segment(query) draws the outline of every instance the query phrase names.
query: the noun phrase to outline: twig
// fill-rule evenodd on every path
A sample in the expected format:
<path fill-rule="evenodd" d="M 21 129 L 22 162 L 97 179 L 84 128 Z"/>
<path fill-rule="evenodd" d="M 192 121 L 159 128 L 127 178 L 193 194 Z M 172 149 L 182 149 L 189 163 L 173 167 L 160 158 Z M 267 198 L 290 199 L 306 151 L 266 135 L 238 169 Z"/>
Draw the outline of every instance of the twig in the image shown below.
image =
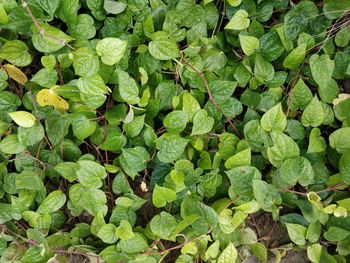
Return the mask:
<path fill-rule="evenodd" d="M 148 255 L 153 254 L 162 255 L 167 254 L 171 251 L 179 249 L 186 245 L 187 243 L 192 242 L 199 239 L 203 238 L 203 235 L 201 235 L 186 242 L 169 248 L 165 249 L 166 250 L 156 252 L 148 251 L 145 252 L 140 254 L 141 255 Z M 209 230 L 208 232 L 210 232 Z"/>
<path fill-rule="evenodd" d="M 348 185 L 342 182 L 329 187 L 315 192 L 317 194 L 323 193 L 331 191 L 335 191 L 340 187 Z M 289 189 L 284 192 L 288 192 L 304 196 L 307 196 L 308 193 L 300 192 L 290 189 Z"/>
<path fill-rule="evenodd" d="M 209 98 L 213 103 L 214 105 L 221 113 L 226 119 L 229 124 L 239 138 L 242 138 L 242 136 L 229 117 L 226 116 L 226 115 L 220 107 L 219 105 L 212 95 L 212 93 L 211 93 L 208 81 L 203 72 L 200 71 L 194 67 L 182 56 L 182 59 L 183 63 L 193 70 L 203 81 L 208 94 Z"/>
<path fill-rule="evenodd" d="M 277 221 L 274 221 L 274 223 L 267 237 L 267 239 L 266 246 L 269 247 L 270 243 L 271 236 L 274 230 L 277 223 Z"/>
<path fill-rule="evenodd" d="M 321 190 L 316 192 L 317 194 L 326 192 L 330 191 L 335 190 L 340 187 L 348 185 L 342 182 L 340 183 L 338 183 L 325 189 Z"/>
<path fill-rule="evenodd" d="M 46 168 L 45 164 L 44 164 L 39 160 L 39 156 L 41 149 L 41 148 L 43 144 L 43 139 L 42 139 L 39 144 L 37 152 L 34 161 L 35 159 L 34 166 L 34 172 L 36 172 L 37 168 L 37 163 L 40 162 L 41 162 L 40 164 L 42 165 L 43 171 L 44 173 Z"/>
<path fill-rule="evenodd" d="M 27 2 L 25 0 L 21 0 L 21 1 L 23 8 L 25 8 L 27 12 L 31 18 L 35 26 L 38 30 L 41 35 L 52 39 L 65 46 L 66 46 L 72 50 L 75 50 L 73 46 L 70 45 L 70 44 L 63 40 L 59 39 L 54 36 L 53 36 L 45 31 L 39 24 L 33 14 L 29 7 Z"/>
<path fill-rule="evenodd" d="M 317 53 L 319 53 L 323 48 L 332 35 L 332 31 L 336 30 L 335 29 L 335 27 L 337 27 L 337 23 L 345 16 L 347 12 L 344 12 L 335 22 L 332 26 L 330 30 L 327 35 L 326 39 L 324 40 L 322 45 L 319 49 Z M 344 25 L 340 25 L 339 27 L 338 25 L 338 29 L 339 28 Z"/>

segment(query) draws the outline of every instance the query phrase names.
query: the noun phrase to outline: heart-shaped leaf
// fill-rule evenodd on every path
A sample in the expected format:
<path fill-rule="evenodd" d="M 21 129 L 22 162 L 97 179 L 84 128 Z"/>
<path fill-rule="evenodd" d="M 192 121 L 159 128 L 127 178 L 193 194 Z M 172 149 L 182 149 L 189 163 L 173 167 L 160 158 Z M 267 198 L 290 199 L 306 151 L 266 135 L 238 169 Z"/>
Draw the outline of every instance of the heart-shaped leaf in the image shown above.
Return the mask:
<path fill-rule="evenodd" d="M 205 134 L 211 131 L 214 125 L 215 119 L 207 115 L 209 114 L 204 109 L 200 109 L 195 115 L 193 121 L 193 126 L 191 134 L 192 136 L 195 135 L 200 135 Z"/>

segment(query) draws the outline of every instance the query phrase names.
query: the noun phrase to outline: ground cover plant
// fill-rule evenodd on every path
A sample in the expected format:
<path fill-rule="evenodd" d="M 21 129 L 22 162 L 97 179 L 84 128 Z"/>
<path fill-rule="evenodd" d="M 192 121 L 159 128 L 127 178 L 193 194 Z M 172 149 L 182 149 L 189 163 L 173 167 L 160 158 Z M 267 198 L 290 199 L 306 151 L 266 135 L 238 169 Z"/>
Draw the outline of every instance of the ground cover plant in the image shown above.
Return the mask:
<path fill-rule="evenodd" d="M 154 263 L 159 262 L 314 262 L 350 262 L 350 95 L 350 0 L 305 1 L 271 0 L 16 0 L 0 0 L 0 262 L 108 262 Z"/>

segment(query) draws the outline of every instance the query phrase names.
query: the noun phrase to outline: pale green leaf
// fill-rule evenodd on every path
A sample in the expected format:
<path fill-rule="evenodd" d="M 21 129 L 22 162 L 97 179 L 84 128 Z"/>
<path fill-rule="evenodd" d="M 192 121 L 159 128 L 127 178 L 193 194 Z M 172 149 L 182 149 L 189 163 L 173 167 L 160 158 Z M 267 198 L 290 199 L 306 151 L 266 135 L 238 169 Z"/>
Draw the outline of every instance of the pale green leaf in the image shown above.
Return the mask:
<path fill-rule="evenodd" d="M 36 119 L 35 116 L 30 113 L 26 111 L 15 111 L 17 112 L 12 112 L 8 113 L 15 123 L 22 127 L 27 128 L 28 128 L 32 127 L 35 123 Z"/>
<path fill-rule="evenodd" d="M 109 65 L 113 65 L 119 62 L 123 57 L 125 53 L 127 45 L 127 41 L 121 40 L 117 38 L 113 38 L 109 37 L 110 38 L 105 38 L 103 39 L 97 44 L 96 49 L 97 54 L 101 56 L 101 59 L 104 64 Z"/>
<path fill-rule="evenodd" d="M 230 20 L 225 27 L 225 29 L 236 30 L 243 30 L 249 27 L 250 23 L 249 15 L 248 12 L 243 9 L 241 9 L 234 13 L 233 17 Z"/>

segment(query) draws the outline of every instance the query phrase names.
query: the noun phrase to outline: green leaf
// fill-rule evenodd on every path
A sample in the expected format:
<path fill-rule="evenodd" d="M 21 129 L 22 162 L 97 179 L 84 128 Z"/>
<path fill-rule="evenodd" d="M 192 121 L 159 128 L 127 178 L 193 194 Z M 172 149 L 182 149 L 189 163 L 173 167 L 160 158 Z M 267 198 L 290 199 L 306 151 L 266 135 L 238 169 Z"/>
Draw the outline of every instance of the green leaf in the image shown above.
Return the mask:
<path fill-rule="evenodd" d="M 152 196 L 152 200 L 155 207 L 159 208 L 163 207 L 168 203 L 175 201 L 177 197 L 176 193 L 172 190 L 165 187 L 162 187 L 158 185 L 156 185 L 153 191 Z"/>
<path fill-rule="evenodd" d="M 240 34 L 239 37 L 240 42 L 243 52 L 248 56 L 250 56 L 255 53 L 255 50 L 259 48 L 259 41 L 256 37 L 247 35 L 244 35 Z"/>
<path fill-rule="evenodd" d="M 38 3 L 41 8 L 51 16 L 53 16 L 59 5 L 61 1 L 59 0 L 37 0 L 36 2 Z"/>
<path fill-rule="evenodd" d="M 0 223 L 3 224 L 9 221 L 14 217 L 16 217 L 16 212 L 15 212 L 10 204 L 0 203 Z"/>
<path fill-rule="evenodd" d="M 51 192 L 40 205 L 37 210 L 37 213 L 43 214 L 46 213 L 51 214 L 56 211 L 63 207 L 66 201 L 66 197 L 64 193 L 60 190 L 56 190 L 52 192 Z"/>
<path fill-rule="evenodd" d="M 307 151 L 309 153 L 318 153 L 323 152 L 326 150 L 327 146 L 327 144 L 325 140 L 321 135 L 321 130 L 318 128 L 313 128 L 310 133 L 309 139 L 309 143 Z"/>
<path fill-rule="evenodd" d="M 142 116 L 136 116 L 131 122 L 125 123 L 124 122 L 123 128 L 127 136 L 131 138 L 135 137 L 139 135 L 144 126 L 145 115 L 140 115 Z"/>
<path fill-rule="evenodd" d="M 285 15 L 284 20 L 284 29 L 286 38 L 290 40 L 295 40 L 301 32 L 305 31 L 308 24 L 310 20 L 318 14 L 318 10 L 316 6 L 313 2 L 309 1 L 303 1 L 298 4 L 292 7 L 292 9 Z"/>
<path fill-rule="evenodd" d="M 325 54 L 321 55 L 322 56 L 315 54 L 310 57 L 310 65 L 311 71 L 313 78 L 318 85 L 324 85 L 330 81 L 332 77 L 335 65 L 334 61 L 330 59 L 329 55 Z"/>
<path fill-rule="evenodd" d="M 298 157 L 300 153 L 300 150 L 298 146 L 294 140 L 288 136 L 280 132 L 271 132 L 271 136 L 274 144 L 274 146 L 270 147 L 267 148 L 267 154 L 268 158 L 272 165 L 273 165 L 278 168 L 281 164 L 282 166 L 283 161 L 289 158 Z"/>
<path fill-rule="evenodd" d="M 73 182 L 77 177 L 76 172 L 78 169 L 78 164 L 73 162 L 64 162 L 57 164 L 53 169 L 70 182 Z"/>
<path fill-rule="evenodd" d="M 58 79 L 57 72 L 55 71 L 49 71 L 48 69 L 44 68 L 39 71 L 32 77 L 31 81 L 34 82 L 43 87 L 50 88 L 57 83 Z"/>
<path fill-rule="evenodd" d="M 75 22 L 77 18 L 77 12 L 80 7 L 79 2 L 79 0 L 71 0 L 73 1 L 65 0 L 61 0 L 61 3 L 59 7 L 56 12 L 56 14 L 62 21 L 67 22 Z"/>
<path fill-rule="evenodd" d="M 346 10 L 349 9 L 350 5 L 350 1 L 348 0 L 339 1 L 331 0 L 325 0 L 324 3 L 323 7 L 323 11 L 328 19 L 334 19 L 338 18 L 343 15 Z"/>
<path fill-rule="evenodd" d="M 344 153 L 348 151 L 350 151 L 350 127 L 345 127 L 347 128 L 342 128 L 338 129 L 332 133 L 329 137 L 329 142 L 331 147 L 335 149 L 340 153 Z"/>
<path fill-rule="evenodd" d="M 23 145 L 29 146 L 34 145 L 39 142 L 43 139 L 45 135 L 45 131 L 41 123 L 37 122 L 30 128 L 19 127 L 18 130 L 18 138 L 19 142 Z"/>
<path fill-rule="evenodd" d="M 251 243 L 250 248 L 253 254 L 260 260 L 264 262 L 267 262 L 268 256 L 267 250 L 265 246 L 261 243 L 256 242 L 258 243 L 252 244 Z"/>
<path fill-rule="evenodd" d="M 86 14 L 82 14 L 78 15 L 77 20 L 76 22 L 69 23 L 69 28 L 67 32 L 73 37 L 79 39 L 89 39 L 93 38 L 96 34 L 96 29 L 94 25 L 94 20 L 90 15 Z"/>
<path fill-rule="evenodd" d="M 105 0 L 104 3 L 104 8 L 107 13 L 116 14 L 122 13 L 125 9 L 127 6 L 128 5 L 122 2 L 115 1 L 109 0 Z"/>
<path fill-rule="evenodd" d="M 106 224 L 105 221 L 103 214 L 100 211 L 94 218 L 91 224 L 90 230 L 92 234 L 97 235 L 99 230 L 102 229 L 100 228 Z"/>
<path fill-rule="evenodd" d="M 350 234 L 350 232 L 342 228 L 331 226 L 324 234 L 324 238 L 329 241 L 333 241 L 332 242 L 336 241 L 338 242 L 343 240 L 349 236 Z"/>
<path fill-rule="evenodd" d="M 104 179 L 107 175 L 104 167 L 97 163 L 93 161 L 85 160 L 82 160 L 78 161 L 78 168 L 76 171 L 77 178 L 81 184 L 82 185 L 87 188 L 99 188 L 103 185 L 101 179 Z"/>
<path fill-rule="evenodd" d="M 36 120 L 35 116 L 28 112 L 24 111 L 15 111 L 17 112 L 12 112 L 8 113 L 8 114 L 16 124 L 20 126 L 25 128 L 29 128 L 33 126 L 34 125 Z"/>
<path fill-rule="evenodd" d="M 301 118 L 301 123 L 302 121 L 303 126 L 307 127 L 312 126 L 312 127 L 316 127 L 320 126 L 323 122 L 324 118 L 324 111 L 322 105 L 318 99 L 319 98 L 315 95 L 314 97 L 307 106 L 304 111 Z"/>
<path fill-rule="evenodd" d="M 281 103 L 280 103 L 270 109 L 265 113 L 264 114 L 261 119 L 261 126 L 264 130 L 269 131 L 273 130 L 282 132 L 286 129 L 287 123 L 287 119 L 284 113 L 283 112 Z"/>
<path fill-rule="evenodd" d="M 310 163 L 306 158 L 302 157 L 295 157 L 297 158 L 292 158 L 285 160 L 278 170 L 279 172 L 279 178 L 288 185 L 288 189 L 295 185 L 298 181 L 302 186 L 307 186 L 313 182 L 314 176 L 314 171 Z"/>
<path fill-rule="evenodd" d="M 60 114 L 56 111 L 46 115 L 45 124 L 45 129 L 49 139 L 51 143 L 55 146 L 62 142 L 64 138 L 68 133 L 69 123 L 70 125 L 70 120 L 66 118 Z"/>
<path fill-rule="evenodd" d="M 315 223 L 310 223 L 307 230 L 306 237 L 307 240 L 313 243 L 316 243 L 318 240 L 320 236 L 322 230 L 322 226 L 320 222 L 313 222 Z"/>
<path fill-rule="evenodd" d="M 73 60 L 72 59 L 74 70 L 76 75 L 83 76 L 93 76 L 97 74 L 99 70 L 99 61 L 98 57 L 92 50 L 92 49 L 86 47 L 82 47 L 73 52 L 74 55 Z"/>
<path fill-rule="evenodd" d="M 1 142 L 0 140 L 0 152 L 4 153 L 5 154 L 18 154 L 22 152 L 25 148 L 18 140 L 18 138 L 16 134 L 6 136 Z"/>
<path fill-rule="evenodd" d="M 346 99 L 342 100 L 334 106 L 334 112 L 335 116 L 338 120 L 343 121 L 350 117 L 350 113 L 348 109 L 349 109 L 350 105 L 350 98 L 344 98 Z M 341 96 L 340 94 L 339 97 Z"/>
<path fill-rule="evenodd" d="M 113 181 L 112 188 L 113 192 L 117 194 L 124 193 L 128 193 L 131 189 L 131 188 L 127 179 L 124 173 L 120 172 L 115 176 L 115 177 Z"/>
<path fill-rule="evenodd" d="M 78 115 L 74 115 L 71 122 L 73 130 L 73 134 L 80 140 L 83 140 L 87 138 L 91 135 L 93 134 L 96 129 L 96 123 L 92 121 L 90 121 L 86 115 L 80 114 Z"/>
<path fill-rule="evenodd" d="M 87 0 L 86 2 L 88 7 L 91 11 L 91 12 L 96 19 L 100 21 L 105 19 L 106 18 L 105 11 L 103 8 L 103 6 L 104 0 Z"/>
<path fill-rule="evenodd" d="M 274 69 L 271 63 L 268 62 L 264 57 L 259 54 L 256 54 L 255 59 L 254 71 L 254 75 L 257 80 L 262 83 L 265 83 L 272 80 L 274 76 Z"/>
<path fill-rule="evenodd" d="M 11 41 L 7 41 L 0 49 L 0 59 L 4 59 L 16 66 L 20 67 L 29 65 L 31 63 L 32 59 L 31 55 L 28 53 L 28 49 L 27 45 L 23 42 L 19 40 L 15 40 Z"/>
<path fill-rule="evenodd" d="M 77 84 L 78 87 L 80 91 L 80 94 L 81 98 L 89 107 L 96 108 L 100 107 L 105 102 L 106 98 L 105 94 L 108 93 L 108 88 L 105 84 L 102 78 L 98 75 L 93 75 L 95 76 L 84 76 L 79 78 Z"/>
<path fill-rule="evenodd" d="M 322 250 L 322 246 L 320 244 L 316 243 L 317 244 L 312 244 L 312 245 L 307 247 L 307 252 L 308 258 L 309 258 L 311 262 L 315 263 L 319 263 L 321 262 Z"/>
<path fill-rule="evenodd" d="M 199 104 L 198 102 L 190 93 L 186 92 L 182 94 L 183 106 L 183 111 L 187 114 L 189 122 L 190 121 L 192 121 L 196 113 L 201 109 Z"/>
<path fill-rule="evenodd" d="M 193 119 L 193 125 L 192 129 L 191 136 L 205 134 L 211 131 L 214 125 L 214 118 L 210 117 L 206 111 L 207 110 L 202 109 L 198 111 L 197 112 Z"/>
<path fill-rule="evenodd" d="M 304 60 L 306 52 L 306 45 L 305 43 L 300 45 L 290 52 L 283 62 L 283 67 L 290 69 L 293 69 L 299 67 Z"/>
<path fill-rule="evenodd" d="M 185 244 L 182 248 L 181 251 L 182 254 L 185 254 L 196 255 L 198 251 L 197 244 L 195 242 L 191 241 L 190 241 L 186 243 Z"/>
<path fill-rule="evenodd" d="M 227 246 L 222 252 L 219 257 L 217 262 L 220 263 L 226 263 L 235 262 L 237 258 L 237 251 L 234 245 L 230 242 Z"/>
<path fill-rule="evenodd" d="M 139 233 L 135 233 L 135 235 L 131 238 L 127 240 L 121 240 L 118 244 L 118 248 L 125 253 L 133 254 L 138 253 L 144 252 L 148 249 L 148 245 L 144 238 Z"/>
<path fill-rule="evenodd" d="M 131 78 L 127 72 L 119 70 L 117 70 L 118 78 L 119 91 L 119 95 L 121 100 L 133 105 L 139 103 L 140 99 L 138 96 L 139 92 L 138 86 L 133 78 Z"/>
<path fill-rule="evenodd" d="M 122 153 L 119 157 L 119 161 L 125 173 L 129 176 L 134 179 L 137 174 L 138 176 L 138 172 L 142 171 L 146 168 L 147 164 L 147 163 L 150 159 L 150 156 L 146 149 L 142 147 L 138 146 L 137 147 L 125 149 L 122 149 Z"/>
<path fill-rule="evenodd" d="M 290 99 L 292 108 L 294 110 L 300 109 L 304 110 L 308 105 L 312 99 L 314 97 L 313 96 L 310 90 L 301 78 L 300 78 L 292 89 L 291 92 L 289 99 Z"/>
<path fill-rule="evenodd" d="M 94 216 L 100 212 L 101 212 L 105 215 L 107 212 L 107 206 L 105 205 L 107 201 L 106 196 L 103 191 L 100 190 L 95 188 L 86 188 L 80 184 L 74 184 L 69 190 L 69 196 L 71 201 L 74 205 L 86 210 L 92 215 Z M 79 215 L 82 211 L 82 210 L 78 213 Z"/>
<path fill-rule="evenodd" d="M 338 86 L 338 84 L 334 79 L 330 79 L 328 82 L 320 84 L 318 90 L 321 100 L 327 103 L 332 103 L 334 99 L 336 99 L 339 94 L 340 90 Z"/>
<path fill-rule="evenodd" d="M 267 183 L 267 182 L 260 180 L 253 180 L 253 189 L 254 197 L 260 206 L 266 211 L 272 212 L 276 208 L 276 204 L 278 205 L 282 203 L 282 200 L 280 195 L 278 191 L 275 186 Z"/>
<path fill-rule="evenodd" d="M 161 60 L 168 60 L 175 59 L 180 56 L 180 51 L 176 43 L 176 42 L 170 40 L 164 39 L 158 39 L 160 40 L 155 40 L 150 42 L 148 46 L 149 53 L 156 59 Z"/>
<path fill-rule="evenodd" d="M 304 226 L 298 224 L 288 223 L 286 225 L 289 237 L 294 243 L 300 246 L 301 246 L 305 245 L 306 241 L 306 234 L 307 228 Z"/>
<path fill-rule="evenodd" d="M 251 163 L 251 148 L 248 148 L 242 151 L 241 151 L 227 159 L 225 163 L 225 167 L 228 169 L 229 169 L 241 166 L 249 166 Z"/>
<path fill-rule="evenodd" d="M 123 240 L 127 240 L 133 237 L 134 235 L 133 230 L 132 232 L 132 227 L 129 222 L 125 220 L 121 220 L 120 225 L 116 228 L 115 233 L 119 238 L 119 239 Z"/>
<path fill-rule="evenodd" d="M 257 168 L 250 166 L 240 166 L 242 167 L 237 167 L 232 169 L 228 171 L 226 171 L 226 173 L 230 180 L 232 192 L 234 193 L 234 195 L 230 195 L 231 198 L 236 198 L 234 197 L 239 196 L 242 202 L 246 202 L 251 201 L 254 197 L 253 192 L 253 188 L 252 183 L 254 179 L 261 179 L 261 174 Z"/>
<path fill-rule="evenodd" d="M 180 133 L 186 128 L 188 119 L 186 114 L 185 112 L 181 110 L 182 111 L 173 111 L 171 112 L 164 118 L 163 123 L 166 128 L 168 133 Z"/>
<path fill-rule="evenodd" d="M 242 9 L 234 13 L 233 17 L 230 20 L 227 24 L 226 23 L 225 29 L 234 30 L 243 30 L 248 28 L 250 24 L 250 21 L 248 12 Z"/>
<path fill-rule="evenodd" d="M 4 7 L 3 4 L 0 4 L 0 24 L 7 24 L 9 20 L 8 17 L 8 16 Z"/>
<path fill-rule="evenodd" d="M 250 245 L 257 242 L 257 237 L 255 233 L 251 228 L 247 227 L 248 228 L 241 229 L 238 234 L 238 243 L 241 245 Z"/>
<path fill-rule="evenodd" d="M 160 214 L 153 217 L 150 223 L 150 227 L 152 232 L 156 235 L 163 239 L 169 240 L 173 231 L 176 227 L 177 223 L 175 219 L 172 215 L 164 211 L 160 213 Z"/>
<path fill-rule="evenodd" d="M 22 189 L 38 191 L 45 187 L 41 179 L 38 175 L 31 171 L 23 171 L 23 172 L 17 175 L 16 176 L 15 182 L 16 188 L 17 190 Z"/>
<path fill-rule="evenodd" d="M 113 244 L 117 242 L 118 238 L 118 237 L 116 234 L 116 228 L 113 224 L 109 223 L 107 224 L 102 226 L 99 230 L 97 234 L 98 237 L 104 242 L 108 244 Z"/>
<path fill-rule="evenodd" d="M 232 95 L 236 88 L 237 84 L 237 82 L 230 81 L 214 80 L 209 83 L 209 87 L 211 91 L 213 98 L 220 104 L 225 103 Z"/>
<path fill-rule="evenodd" d="M 187 216 L 182 220 L 178 223 L 172 232 L 172 234 L 173 236 L 178 234 L 188 227 L 189 226 L 198 220 L 201 216 L 197 214 L 193 214 L 188 216 Z"/>
<path fill-rule="evenodd" d="M 216 240 L 213 244 L 212 243 L 206 251 L 205 254 L 205 260 L 207 260 L 212 259 L 217 257 L 219 253 L 220 241 L 218 240 Z"/>
<path fill-rule="evenodd" d="M 109 65 L 113 65 L 118 63 L 123 57 L 125 53 L 127 45 L 127 41 L 121 40 L 117 38 L 104 38 L 97 44 L 96 49 L 97 54 L 101 56 L 101 59 L 104 64 Z"/>
<path fill-rule="evenodd" d="M 232 6 L 235 7 L 239 6 L 241 4 L 242 0 L 230 0 L 226 1 Z"/>
<path fill-rule="evenodd" d="M 156 146 L 159 151 L 157 154 L 158 159 L 162 162 L 167 163 L 169 163 L 179 158 L 184 152 L 188 142 L 188 140 L 183 138 L 176 134 L 170 134 L 166 133 L 159 137 L 156 141 Z"/>
<path fill-rule="evenodd" d="M 32 41 L 34 46 L 37 50 L 41 52 L 48 53 L 54 52 L 59 50 L 65 46 L 64 42 L 69 42 L 73 40 L 73 38 L 72 38 L 57 28 L 43 23 L 42 22 L 38 22 L 39 25 L 41 29 L 43 29 L 46 33 L 42 35 L 34 25 L 32 27 L 33 34 L 32 37 Z"/>

